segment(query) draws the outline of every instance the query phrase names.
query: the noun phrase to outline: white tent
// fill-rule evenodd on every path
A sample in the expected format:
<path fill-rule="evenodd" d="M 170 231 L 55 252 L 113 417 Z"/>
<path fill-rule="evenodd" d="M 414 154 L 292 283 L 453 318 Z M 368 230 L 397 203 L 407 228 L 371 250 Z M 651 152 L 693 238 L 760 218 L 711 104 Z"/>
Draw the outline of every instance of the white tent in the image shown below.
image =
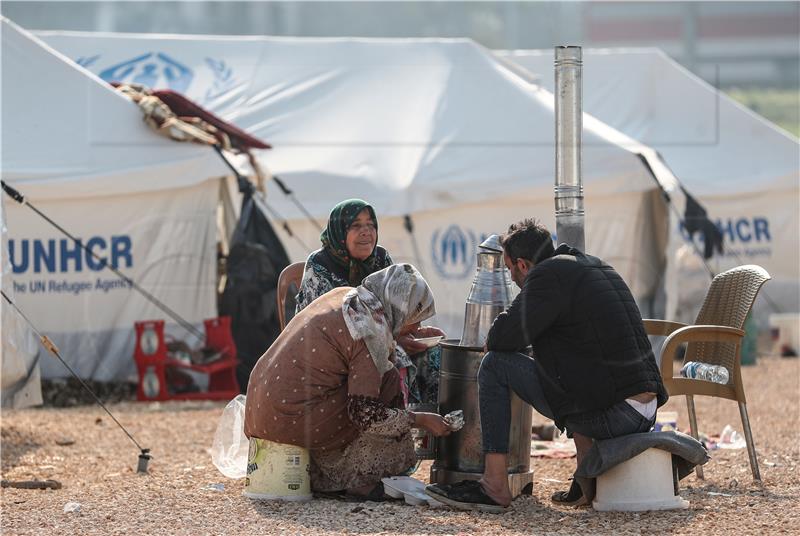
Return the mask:
<path fill-rule="evenodd" d="M 39 360 L 41 352 L 32 330 L 6 300 L 2 299 L 0 307 L 0 407 L 22 408 L 39 405 L 42 401 Z M 11 283 L 11 265 L 4 249 L 0 248 L 0 287 L 8 300 L 17 301 Z M 4 244 L 8 234 L 5 222 L 5 196 L 0 194 L 0 232 Z"/>
<path fill-rule="evenodd" d="M 93 75 L 4 18 L 2 24 L 2 179 L 20 191 L 36 207 L 75 236 L 103 260 L 88 255 L 30 209 L 4 198 L 9 237 L 1 250 L 9 255 L 12 272 L 3 280 L 14 294 L 17 305 L 43 334 L 50 336 L 79 375 L 100 380 L 128 378 L 133 374 L 134 321 L 146 319 L 171 319 L 103 266 L 109 262 L 194 325 L 216 314 L 217 210 L 225 167 L 211 147 L 176 143 L 148 130 L 136 105 Z M 60 363 L 49 357 L 40 360 L 44 377 L 69 375 Z M 197 343 L 184 333 L 174 333 L 193 345 Z"/>
<path fill-rule="evenodd" d="M 334 203 L 351 196 L 371 201 L 380 218 L 379 240 L 397 260 L 419 264 L 437 298 L 437 322 L 455 337 L 460 333 L 465 301 L 474 272 L 476 246 L 485 234 L 504 232 L 509 223 L 531 215 L 542 219 L 553 231 L 554 119 L 552 94 L 518 76 L 486 50 L 471 41 L 459 39 L 328 39 L 137 35 L 59 32 L 40 32 L 42 39 L 105 79 L 143 83 L 156 88 L 173 88 L 255 135 L 269 140 L 275 149 L 260 156 L 269 169 L 284 180 L 315 217 L 323 222 Z M 655 295 L 664 275 L 668 219 L 657 181 L 636 154 L 647 149 L 586 116 L 583 155 L 587 218 L 587 250 L 610 261 L 624 276 L 643 306 Z M 305 243 L 318 248 L 318 232 L 292 203 L 273 188 L 268 202 L 285 217 Z M 282 237 L 293 260 L 303 260 L 308 252 L 283 233 Z M 404 215 L 411 215 L 413 236 L 404 229 Z M 656 173 L 666 183 L 672 175 L 661 167 Z"/>
<path fill-rule="evenodd" d="M 716 272 L 741 264 L 760 264 L 769 271 L 774 279 L 762 289 L 761 308 L 769 307 L 768 299 L 783 312 L 800 312 L 800 257 L 798 253 L 798 229 L 800 225 L 800 146 L 797 139 L 731 99 L 678 64 L 658 49 L 584 49 L 583 95 L 584 110 L 610 126 L 659 151 L 682 184 L 706 206 L 712 219 L 724 234 L 726 251 L 722 257 L 715 257 L 711 266 Z M 545 88 L 553 89 L 553 50 L 521 50 L 497 53 L 500 57 L 514 62 Z"/>

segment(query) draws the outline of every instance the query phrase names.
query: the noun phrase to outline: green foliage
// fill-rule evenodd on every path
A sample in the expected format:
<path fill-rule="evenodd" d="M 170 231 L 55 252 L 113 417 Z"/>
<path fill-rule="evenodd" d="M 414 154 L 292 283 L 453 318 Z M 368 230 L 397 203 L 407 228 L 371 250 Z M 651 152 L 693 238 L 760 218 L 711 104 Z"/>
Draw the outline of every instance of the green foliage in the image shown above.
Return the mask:
<path fill-rule="evenodd" d="M 800 91 L 796 90 L 761 89 L 732 89 L 725 92 L 731 97 L 760 115 L 796 136 L 800 138 Z"/>

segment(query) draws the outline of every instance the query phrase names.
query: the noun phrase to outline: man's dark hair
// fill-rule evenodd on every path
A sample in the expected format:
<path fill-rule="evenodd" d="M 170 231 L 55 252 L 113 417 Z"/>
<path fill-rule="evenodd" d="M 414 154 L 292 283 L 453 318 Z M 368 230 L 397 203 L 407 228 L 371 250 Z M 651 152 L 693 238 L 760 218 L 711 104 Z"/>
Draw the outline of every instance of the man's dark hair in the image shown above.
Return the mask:
<path fill-rule="evenodd" d="M 531 261 L 536 264 L 553 256 L 554 248 L 549 230 L 542 224 L 534 219 L 527 218 L 509 226 L 508 231 L 499 239 L 505 251 L 514 263 L 519 258 Z"/>

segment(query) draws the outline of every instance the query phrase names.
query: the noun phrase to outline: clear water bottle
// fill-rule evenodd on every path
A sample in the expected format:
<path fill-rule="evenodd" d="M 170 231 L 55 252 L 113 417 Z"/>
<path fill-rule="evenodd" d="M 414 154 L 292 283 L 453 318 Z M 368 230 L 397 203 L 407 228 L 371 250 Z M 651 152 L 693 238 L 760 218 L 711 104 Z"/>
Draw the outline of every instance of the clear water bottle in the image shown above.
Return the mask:
<path fill-rule="evenodd" d="M 683 377 L 708 381 L 721 384 L 727 384 L 729 379 L 729 372 L 724 366 L 711 365 L 699 362 L 690 361 L 683 366 L 680 373 Z"/>

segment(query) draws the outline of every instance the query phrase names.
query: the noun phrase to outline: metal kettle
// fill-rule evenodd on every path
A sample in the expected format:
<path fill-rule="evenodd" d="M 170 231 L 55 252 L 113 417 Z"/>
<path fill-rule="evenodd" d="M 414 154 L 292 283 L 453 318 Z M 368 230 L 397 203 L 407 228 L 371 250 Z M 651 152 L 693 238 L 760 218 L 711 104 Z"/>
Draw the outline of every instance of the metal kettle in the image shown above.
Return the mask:
<path fill-rule="evenodd" d="M 459 346 L 482 347 L 485 343 L 487 335 L 492 323 L 498 314 L 506 309 L 511 302 L 511 278 L 503 260 L 503 252 L 499 235 L 493 234 L 478 246 L 477 261 L 477 270 L 466 301 L 464 325 Z"/>

